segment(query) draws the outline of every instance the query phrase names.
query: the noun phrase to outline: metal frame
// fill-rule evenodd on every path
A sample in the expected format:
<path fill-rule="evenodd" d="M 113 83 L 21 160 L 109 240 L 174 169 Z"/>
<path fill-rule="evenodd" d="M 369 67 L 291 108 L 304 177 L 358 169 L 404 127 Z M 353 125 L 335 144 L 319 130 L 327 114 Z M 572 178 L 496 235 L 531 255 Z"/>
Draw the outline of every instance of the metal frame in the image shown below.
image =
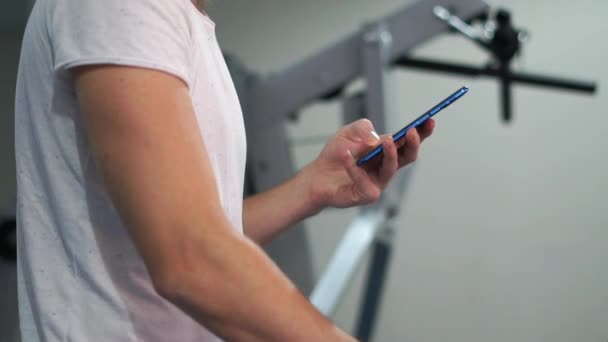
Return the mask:
<path fill-rule="evenodd" d="M 367 25 L 360 31 L 269 79 L 260 79 L 242 68 L 233 74 L 242 103 L 248 135 L 248 175 L 247 186 L 249 193 L 263 191 L 292 176 L 294 169 L 285 122 L 301 109 L 314 101 L 336 98 L 348 84 L 359 77 L 364 77 L 368 85 L 363 93 L 344 99 L 343 105 L 346 121 L 363 117 L 370 119 L 378 131 L 386 132 L 386 118 L 390 110 L 390 103 L 387 99 L 387 75 L 394 62 L 406 55 L 411 49 L 448 30 L 450 26 L 433 18 L 432 11 L 437 4 L 446 6 L 463 18 L 475 17 L 487 8 L 483 0 L 423 0 L 402 9 L 382 20 Z M 371 272 L 363 298 L 363 304 L 357 336 L 364 341 L 371 337 L 392 246 L 392 230 L 387 221 L 396 214 L 406 180 L 412 170 L 401 174 L 401 180 L 387 190 L 378 204 L 365 208 L 348 230 L 313 291 L 314 276 L 307 238 L 303 229 L 291 229 L 269 246 L 268 251 L 277 263 L 304 293 L 311 293 L 311 302 L 328 316 L 332 314 L 354 271 L 368 251 L 372 250 L 373 258 Z"/>
<path fill-rule="evenodd" d="M 410 59 L 408 55 L 412 49 L 438 35 L 453 30 L 461 33 L 473 40 L 477 39 L 467 22 L 487 14 L 488 8 L 484 0 L 421 0 L 397 11 L 391 16 L 364 26 L 362 30 L 268 79 L 261 79 L 241 68 L 236 84 L 243 107 L 249 140 L 247 190 L 251 193 L 263 191 L 293 175 L 294 171 L 285 122 L 301 109 L 314 101 L 342 98 L 345 123 L 364 117 L 369 118 L 378 131 L 386 132 L 386 117 L 391 111 L 388 93 L 389 88 L 387 75 L 392 66 L 418 67 L 430 70 L 492 76 L 505 81 L 505 75 L 491 68 L 477 69 L 443 63 Z M 372 336 L 391 253 L 394 231 L 389 221 L 397 215 L 400 202 L 412 171 L 411 166 L 386 190 L 378 203 L 364 208 L 348 229 L 315 287 L 308 242 L 305 232 L 301 229 L 290 230 L 269 248 L 270 253 L 279 265 L 305 293 L 310 293 L 311 302 L 326 315 L 332 315 L 354 272 L 368 251 L 373 252 L 356 330 L 356 338 L 367 342 Z M 535 75 L 530 76 L 510 74 L 508 81 L 523 82 L 540 85 L 587 91 L 596 84 L 556 79 Z M 357 77 L 364 77 L 367 87 L 360 93 L 343 97 L 342 90 Z"/>
<path fill-rule="evenodd" d="M 330 316 L 334 311 L 349 282 L 352 277 L 354 271 L 359 264 L 374 241 L 378 231 L 382 228 L 386 220 L 386 216 L 384 212 L 380 210 L 367 210 L 357 217 L 349 227 L 326 267 L 325 271 L 319 279 L 315 288 L 311 294 L 310 299 L 313 305 L 326 316 Z"/>

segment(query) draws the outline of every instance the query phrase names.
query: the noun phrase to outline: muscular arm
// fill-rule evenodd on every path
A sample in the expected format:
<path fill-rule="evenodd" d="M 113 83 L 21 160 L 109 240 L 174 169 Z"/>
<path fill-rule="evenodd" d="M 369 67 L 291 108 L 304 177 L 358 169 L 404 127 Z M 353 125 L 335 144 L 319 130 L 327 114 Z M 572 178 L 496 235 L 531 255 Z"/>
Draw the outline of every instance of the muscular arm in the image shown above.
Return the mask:
<path fill-rule="evenodd" d="M 85 125 L 96 163 L 102 174 L 110 196 L 144 261 L 159 294 L 175 304 L 214 333 L 229 341 L 323 341 L 350 340 L 347 336 L 315 310 L 311 305 L 250 240 L 234 231 L 221 209 L 215 181 L 198 127 L 187 88 L 181 80 L 164 73 L 145 69 L 111 66 L 92 66 L 73 70 L 77 95 L 84 117 Z"/>

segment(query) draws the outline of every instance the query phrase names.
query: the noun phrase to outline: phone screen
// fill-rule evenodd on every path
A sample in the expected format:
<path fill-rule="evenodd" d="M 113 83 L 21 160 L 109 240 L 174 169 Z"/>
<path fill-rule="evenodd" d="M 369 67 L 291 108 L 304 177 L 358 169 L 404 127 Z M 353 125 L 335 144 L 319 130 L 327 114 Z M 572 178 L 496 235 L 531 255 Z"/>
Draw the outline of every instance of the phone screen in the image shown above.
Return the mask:
<path fill-rule="evenodd" d="M 393 136 L 393 141 L 396 141 L 404 137 L 409 130 L 417 127 L 457 100 L 469 91 L 468 87 L 464 86 L 429 110 L 397 132 Z M 365 164 L 382 153 L 383 151 L 383 145 L 379 145 L 366 154 L 357 161 L 357 165 L 361 166 Z"/>

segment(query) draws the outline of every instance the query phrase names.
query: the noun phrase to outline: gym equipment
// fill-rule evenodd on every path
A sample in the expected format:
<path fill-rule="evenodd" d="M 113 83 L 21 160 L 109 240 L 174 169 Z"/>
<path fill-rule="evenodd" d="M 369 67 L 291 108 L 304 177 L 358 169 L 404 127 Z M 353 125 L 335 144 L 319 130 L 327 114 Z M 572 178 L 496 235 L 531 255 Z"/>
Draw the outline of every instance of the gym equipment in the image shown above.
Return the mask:
<path fill-rule="evenodd" d="M 5 218 L 0 221 L 0 259 L 13 262 L 15 261 L 17 256 L 16 239 L 16 219 L 13 217 L 9 218 Z"/>
<path fill-rule="evenodd" d="M 493 56 L 493 62 L 482 68 L 433 60 L 412 59 L 407 56 L 397 61 L 397 65 L 406 67 L 471 76 L 485 76 L 496 77 L 500 80 L 502 116 L 504 122 L 510 122 L 512 118 L 512 94 L 511 87 L 513 83 L 519 83 L 581 92 L 591 94 L 595 93 L 597 87 L 594 81 L 574 80 L 543 75 L 524 73 L 516 73 L 511 71 L 511 64 L 514 57 L 520 53 L 522 44 L 528 40 L 528 32 L 513 28 L 510 12 L 504 9 L 491 10 L 483 13 L 472 21 L 484 20 L 486 30 L 479 32 L 442 6 L 434 6 L 433 13 L 436 17 L 445 22 L 454 30 L 478 45 Z"/>
<path fill-rule="evenodd" d="M 297 117 L 299 110 L 316 101 L 342 100 L 344 123 L 365 117 L 371 120 L 378 131 L 386 131 L 386 118 L 391 109 L 388 93 L 390 86 L 387 75 L 393 67 L 404 67 L 472 76 L 484 76 L 495 77 L 501 82 L 502 116 L 505 122 L 512 120 L 511 100 L 511 85 L 521 83 L 592 93 L 597 89 L 594 82 L 571 80 L 541 75 L 516 73 L 510 70 L 510 66 L 526 37 L 525 31 L 515 29 L 511 23 L 510 14 L 504 10 L 495 11 L 482 0 L 421 0 L 379 21 L 365 25 L 362 29 L 320 52 L 269 78 L 265 79 L 248 70 L 233 56 L 226 57 L 243 107 L 249 148 L 246 181 L 246 194 L 263 191 L 291 176 L 294 170 L 285 123 Z M 289 231 L 269 246 L 268 253 L 304 293 L 310 293 L 310 300 L 324 315 L 331 315 L 355 270 L 370 249 L 372 256 L 355 335 L 360 341 L 369 341 L 372 335 L 392 248 L 394 230 L 390 221 L 398 214 L 399 203 L 414 169 L 410 167 L 400 173 L 378 202 L 364 208 L 349 227 L 315 286 L 308 241 L 304 230 L 300 227 Z M 409 54 L 412 49 L 438 35 L 457 31 L 490 53 L 495 62 L 482 68 L 440 61 L 410 58 Z M 366 88 L 357 94 L 345 94 L 344 89 L 359 76 L 366 81 Z M 480 32 L 470 23 L 484 21 L 484 31 Z"/>

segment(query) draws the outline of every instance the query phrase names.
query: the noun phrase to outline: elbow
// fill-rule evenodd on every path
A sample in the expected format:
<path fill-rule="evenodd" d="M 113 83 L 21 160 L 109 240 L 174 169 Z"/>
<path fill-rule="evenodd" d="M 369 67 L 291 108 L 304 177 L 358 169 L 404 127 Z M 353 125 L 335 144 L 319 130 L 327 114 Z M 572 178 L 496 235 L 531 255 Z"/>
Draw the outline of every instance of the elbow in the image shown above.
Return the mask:
<path fill-rule="evenodd" d="M 228 313 L 225 308 L 226 298 L 222 297 L 221 289 L 216 284 L 223 284 L 220 275 L 211 273 L 204 276 L 199 272 L 192 272 L 182 264 L 164 270 L 156 273 L 151 278 L 155 290 L 159 296 L 168 301 L 179 308 L 184 312 L 206 326 L 213 327 L 214 323 L 226 319 Z M 201 269 L 206 269 L 201 264 Z"/>
<path fill-rule="evenodd" d="M 224 266 L 222 258 L 217 258 L 204 252 L 206 248 L 198 246 L 182 246 L 180 253 L 172 253 L 154 267 L 149 268 L 152 283 L 155 290 L 159 296 L 188 312 L 195 308 L 197 312 L 212 315 L 218 308 L 213 305 L 213 301 L 201 301 L 202 298 L 218 298 L 221 294 L 221 288 L 216 284 L 224 284 L 228 275 L 223 272 Z"/>
<path fill-rule="evenodd" d="M 152 282 L 157 294 L 187 312 L 195 311 L 206 316 L 214 316 L 223 310 L 222 306 L 227 299 L 225 286 L 219 285 L 229 283 L 236 275 L 234 269 L 234 262 L 230 254 L 226 254 L 225 250 L 234 250 L 237 240 L 229 230 L 218 229 L 214 234 L 193 230 L 188 234 L 173 237 L 173 241 L 162 250 L 158 250 L 147 261 L 148 268 Z M 227 234 L 220 234 L 224 230 Z"/>
<path fill-rule="evenodd" d="M 180 270 L 181 267 L 176 267 L 165 272 L 161 272 L 152 278 L 152 283 L 157 294 L 164 299 L 176 306 L 189 315 L 194 318 L 196 317 L 208 319 L 216 316 L 218 308 L 213 305 L 214 303 L 210 301 L 202 301 L 201 299 L 209 297 L 210 290 L 213 291 L 201 278 L 193 274 Z"/>
<path fill-rule="evenodd" d="M 179 289 L 180 284 L 183 284 L 183 275 L 176 274 L 176 272 L 168 271 L 163 271 L 159 272 L 155 272 L 151 274 L 152 282 L 154 288 L 158 295 L 166 300 L 175 304 L 179 300 L 178 298 L 180 297 L 179 293 L 183 293 Z"/>
<path fill-rule="evenodd" d="M 196 262 L 189 260 L 188 253 L 180 253 L 178 248 L 167 248 L 158 252 L 153 259 L 148 259 L 146 263 L 152 284 L 157 294 L 163 298 L 177 305 L 179 302 L 183 302 L 189 295 L 193 286 L 193 279 L 192 268 L 187 266 Z M 203 261 L 199 259 L 198 264 L 203 267 Z M 186 271 L 190 268 L 190 272 Z"/>

